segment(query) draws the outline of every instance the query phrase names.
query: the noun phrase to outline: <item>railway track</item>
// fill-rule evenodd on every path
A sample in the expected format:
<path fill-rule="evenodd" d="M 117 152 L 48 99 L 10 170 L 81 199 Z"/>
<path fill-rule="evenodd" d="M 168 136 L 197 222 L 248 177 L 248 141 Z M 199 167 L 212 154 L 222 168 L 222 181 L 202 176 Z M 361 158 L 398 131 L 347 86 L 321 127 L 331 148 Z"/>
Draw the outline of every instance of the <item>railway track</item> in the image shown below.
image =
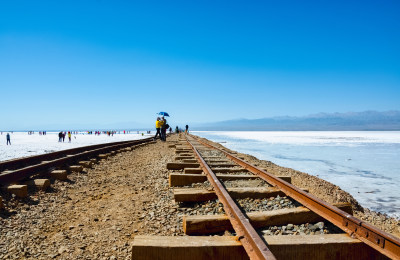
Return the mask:
<path fill-rule="evenodd" d="M 221 149 L 198 137 L 186 135 L 180 137 L 179 141 L 172 145 L 176 150 L 175 162 L 168 163 L 170 187 L 174 189 L 174 199 L 182 207 L 192 207 L 195 214 L 183 215 L 183 230 L 187 236 L 135 236 L 133 244 L 132 259 L 303 259 L 400 259 L 400 240 L 352 216 L 352 209 L 350 204 L 331 205 L 310 194 L 305 190 L 291 184 L 290 177 L 273 175 L 247 162 L 224 149 Z M 202 211 L 205 203 L 215 205 L 214 210 L 207 212 Z M 197 212 L 203 212 L 200 216 Z"/>
<path fill-rule="evenodd" d="M 119 152 L 131 150 L 141 145 L 147 144 L 152 142 L 154 138 L 147 138 L 145 139 L 107 143 L 81 147 L 44 154 L 40 155 L 9 160 L 0 162 L 0 182 L 3 192 L 14 194 L 16 196 L 22 198 L 28 196 L 28 187 L 32 186 L 37 189 L 47 189 L 50 184 L 50 178 L 63 180 L 67 180 L 67 175 L 71 172 L 80 172 L 86 168 L 90 168 L 95 163 Z M 0 196 L 0 208 L 3 206 L 2 199 Z"/>

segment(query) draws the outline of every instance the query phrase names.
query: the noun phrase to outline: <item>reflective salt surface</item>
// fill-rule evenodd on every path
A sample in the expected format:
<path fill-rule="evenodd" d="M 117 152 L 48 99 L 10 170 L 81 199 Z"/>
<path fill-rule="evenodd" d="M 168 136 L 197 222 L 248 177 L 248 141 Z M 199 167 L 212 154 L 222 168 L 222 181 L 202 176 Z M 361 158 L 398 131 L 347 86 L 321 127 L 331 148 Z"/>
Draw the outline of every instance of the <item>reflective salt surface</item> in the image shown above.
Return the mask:
<path fill-rule="evenodd" d="M 362 206 L 400 218 L 400 132 L 312 132 L 279 132 L 227 131 L 205 132 L 193 132 L 193 133 L 217 142 L 227 142 L 222 144 L 231 149 L 256 156 L 257 158 L 271 161 L 279 165 L 302 171 L 319 177 L 337 185 L 354 196 Z"/>

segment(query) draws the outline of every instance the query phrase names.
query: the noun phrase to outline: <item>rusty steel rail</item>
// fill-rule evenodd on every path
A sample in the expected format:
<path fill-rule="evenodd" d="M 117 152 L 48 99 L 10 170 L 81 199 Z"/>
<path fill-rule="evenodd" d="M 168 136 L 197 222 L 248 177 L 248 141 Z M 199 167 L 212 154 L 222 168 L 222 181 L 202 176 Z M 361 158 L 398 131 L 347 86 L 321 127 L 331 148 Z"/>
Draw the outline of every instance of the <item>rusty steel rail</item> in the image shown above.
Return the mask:
<path fill-rule="evenodd" d="M 276 259 L 272 252 L 268 248 L 265 241 L 260 237 L 254 228 L 250 223 L 249 219 L 245 216 L 236 204 L 225 188 L 222 184 L 218 179 L 215 174 L 207 164 L 203 158 L 194 146 L 188 139 L 186 135 L 185 136 L 187 141 L 191 147 L 195 154 L 203 170 L 206 174 L 209 181 L 213 186 L 218 198 L 222 203 L 224 205 L 224 209 L 231 223 L 250 259 L 272 259 L 270 260 Z"/>
<path fill-rule="evenodd" d="M 17 165 L 21 165 L 21 168 L 7 171 L 0 174 L 0 185 L 16 182 L 26 179 L 34 175 L 39 175 L 47 173 L 48 170 L 54 168 L 67 164 L 76 162 L 76 161 L 94 156 L 98 154 L 107 152 L 118 149 L 149 142 L 153 140 L 153 138 L 146 138 L 137 140 L 109 143 L 105 143 L 96 145 L 86 146 L 40 155 L 30 157 L 20 158 L 14 160 L 10 160 L 0 163 L 4 167 Z"/>
<path fill-rule="evenodd" d="M 193 136 L 198 142 L 206 146 L 221 152 L 230 159 L 251 172 L 258 175 L 261 178 L 280 189 L 288 196 L 299 202 L 309 209 L 335 225 L 347 233 L 351 236 L 360 240 L 384 255 L 393 259 L 400 259 L 400 239 L 393 236 L 331 205 L 313 195 L 302 190 L 276 177 L 270 173 L 250 164 L 219 148 L 200 140 L 199 137 Z"/>

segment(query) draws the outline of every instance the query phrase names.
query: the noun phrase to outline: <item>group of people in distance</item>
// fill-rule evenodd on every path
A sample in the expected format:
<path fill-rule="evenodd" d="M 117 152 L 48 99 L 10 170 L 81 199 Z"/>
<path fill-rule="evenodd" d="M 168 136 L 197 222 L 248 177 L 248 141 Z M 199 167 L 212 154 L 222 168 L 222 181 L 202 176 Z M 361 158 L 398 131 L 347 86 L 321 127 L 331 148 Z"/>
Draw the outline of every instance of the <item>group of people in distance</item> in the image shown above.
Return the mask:
<path fill-rule="evenodd" d="M 66 132 L 61 132 L 63 131 L 59 132 L 58 137 L 59 137 L 59 141 L 57 142 L 64 142 L 65 140 Z M 69 130 L 68 132 L 68 136 L 69 142 L 71 142 L 72 136 L 71 132 Z"/>
<path fill-rule="evenodd" d="M 166 135 L 167 129 L 171 128 L 170 127 L 167 122 L 163 115 L 160 119 L 160 117 L 157 117 L 156 124 L 156 134 L 154 138 L 155 141 L 158 135 L 162 141 L 166 141 Z M 173 129 L 170 129 L 170 133 L 172 130 Z"/>

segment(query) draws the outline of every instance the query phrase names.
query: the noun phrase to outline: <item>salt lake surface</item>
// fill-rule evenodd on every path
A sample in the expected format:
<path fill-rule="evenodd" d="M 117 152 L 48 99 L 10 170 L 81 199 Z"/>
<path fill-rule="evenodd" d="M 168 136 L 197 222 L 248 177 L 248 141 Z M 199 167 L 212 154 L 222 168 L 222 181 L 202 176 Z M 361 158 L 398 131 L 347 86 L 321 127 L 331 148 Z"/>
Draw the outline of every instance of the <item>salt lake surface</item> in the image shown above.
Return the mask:
<path fill-rule="evenodd" d="M 221 144 L 233 150 L 252 155 L 258 158 L 270 161 L 281 166 L 287 167 L 311 174 L 337 185 L 349 193 L 363 206 L 395 217 L 400 219 L 400 132 L 396 131 L 380 132 L 361 132 L 343 131 L 327 132 L 301 131 L 297 132 L 241 131 L 197 131 L 192 133 L 217 142 L 227 142 Z"/>
<path fill-rule="evenodd" d="M 29 135 L 25 132 L 18 132 L 10 133 L 12 145 L 6 145 L 6 137 L 7 131 L 0 135 L 0 161 L 23 157 L 36 155 L 83 146 L 103 143 L 133 140 L 150 137 L 145 133 L 143 137 L 140 131 L 139 135 L 135 130 L 135 133 L 123 134 L 123 132 L 119 134 L 118 133 L 111 136 L 105 134 L 97 135 L 92 134 L 90 135 L 80 131 L 77 135 L 72 135 L 72 140 L 70 144 L 68 141 L 68 137 L 65 138 L 65 142 L 58 142 L 58 132 L 47 132 L 47 135 L 39 135 L 36 131 L 34 135 Z"/>

